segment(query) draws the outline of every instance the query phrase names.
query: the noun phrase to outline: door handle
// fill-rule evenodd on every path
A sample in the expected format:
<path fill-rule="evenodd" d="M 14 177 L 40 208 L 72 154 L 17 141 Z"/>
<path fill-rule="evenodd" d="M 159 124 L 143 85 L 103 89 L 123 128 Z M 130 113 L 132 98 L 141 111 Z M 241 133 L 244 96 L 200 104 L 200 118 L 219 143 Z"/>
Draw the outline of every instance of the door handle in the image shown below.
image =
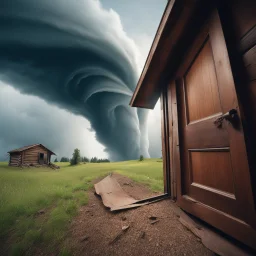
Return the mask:
<path fill-rule="evenodd" d="M 238 113 L 236 109 L 232 109 L 230 110 L 216 119 L 214 122 L 214 123 L 217 127 L 221 127 L 224 120 L 226 120 L 232 123 L 232 121 L 236 121 L 238 116 Z"/>

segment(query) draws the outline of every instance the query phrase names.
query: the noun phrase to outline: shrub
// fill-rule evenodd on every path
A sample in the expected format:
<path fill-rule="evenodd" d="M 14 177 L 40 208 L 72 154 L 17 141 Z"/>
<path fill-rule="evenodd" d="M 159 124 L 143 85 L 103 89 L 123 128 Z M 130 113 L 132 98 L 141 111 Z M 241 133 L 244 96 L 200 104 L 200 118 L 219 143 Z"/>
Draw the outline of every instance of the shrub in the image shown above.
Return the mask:
<path fill-rule="evenodd" d="M 57 157 L 54 161 L 54 162 L 58 162 Z"/>
<path fill-rule="evenodd" d="M 144 159 L 143 155 L 140 155 L 139 161 L 143 161 Z"/>

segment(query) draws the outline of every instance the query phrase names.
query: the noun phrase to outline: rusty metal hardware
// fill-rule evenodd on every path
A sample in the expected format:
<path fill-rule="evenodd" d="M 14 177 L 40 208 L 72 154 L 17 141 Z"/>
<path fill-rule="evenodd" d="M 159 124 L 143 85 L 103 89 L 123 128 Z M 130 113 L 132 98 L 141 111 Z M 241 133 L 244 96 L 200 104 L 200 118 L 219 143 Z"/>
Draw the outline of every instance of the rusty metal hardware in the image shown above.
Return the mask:
<path fill-rule="evenodd" d="M 231 109 L 231 110 L 217 118 L 214 122 L 214 123 L 217 127 L 221 127 L 224 120 L 226 120 L 230 122 L 231 122 L 237 118 L 237 110 L 235 109 Z"/>

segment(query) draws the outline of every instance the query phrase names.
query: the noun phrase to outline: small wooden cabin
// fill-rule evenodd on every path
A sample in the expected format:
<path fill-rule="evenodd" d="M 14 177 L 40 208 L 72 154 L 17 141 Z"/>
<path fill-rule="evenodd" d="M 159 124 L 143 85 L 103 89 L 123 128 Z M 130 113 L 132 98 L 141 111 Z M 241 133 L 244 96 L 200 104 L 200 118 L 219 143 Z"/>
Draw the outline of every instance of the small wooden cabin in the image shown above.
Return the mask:
<path fill-rule="evenodd" d="M 256 0 L 169 0 L 132 99 L 130 105 L 136 107 L 153 109 L 160 95 L 161 102 L 162 124 L 162 145 L 164 168 L 165 192 L 184 210 L 237 240 L 256 250 Z"/>
<path fill-rule="evenodd" d="M 41 144 L 34 144 L 10 151 L 8 152 L 10 155 L 9 165 L 11 166 L 32 165 L 39 165 L 48 164 L 50 163 L 51 155 L 55 155 L 55 153 L 54 153 Z"/>

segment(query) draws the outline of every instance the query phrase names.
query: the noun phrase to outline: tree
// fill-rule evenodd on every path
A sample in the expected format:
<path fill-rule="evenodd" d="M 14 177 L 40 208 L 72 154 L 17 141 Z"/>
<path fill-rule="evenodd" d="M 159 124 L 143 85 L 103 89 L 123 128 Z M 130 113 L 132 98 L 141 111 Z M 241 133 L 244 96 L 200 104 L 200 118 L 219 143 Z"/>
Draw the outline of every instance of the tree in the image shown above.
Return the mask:
<path fill-rule="evenodd" d="M 98 159 L 97 157 L 92 157 L 90 161 L 92 163 L 97 163 Z"/>
<path fill-rule="evenodd" d="M 140 157 L 139 161 L 143 161 L 144 159 L 143 155 L 140 155 Z"/>
<path fill-rule="evenodd" d="M 106 163 L 111 161 L 108 159 L 101 159 L 96 157 L 92 157 L 90 161 L 92 163 L 104 163 L 102 162 Z"/>
<path fill-rule="evenodd" d="M 81 160 L 81 162 L 90 162 L 88 158 L 86 157 L 82 157 Z"/>
<path fill-rule="evenodd" d="M 60 161 L 61 162 L 69 162 L 70 161 L 68 157 L 62 157 Z"/>
<path fill-rule="evenodd" d="M 57 157 L 54 161 L 54 162 L 58 162 Z"/>
<path fill-rule="evenodd" d="M 70 161 L 71 166 L 72 165 L 76 165 L 80 163 L 81 159 L 80 154 L 80 150 L 76 148 L 74 151 L 73 155 Z"/>

